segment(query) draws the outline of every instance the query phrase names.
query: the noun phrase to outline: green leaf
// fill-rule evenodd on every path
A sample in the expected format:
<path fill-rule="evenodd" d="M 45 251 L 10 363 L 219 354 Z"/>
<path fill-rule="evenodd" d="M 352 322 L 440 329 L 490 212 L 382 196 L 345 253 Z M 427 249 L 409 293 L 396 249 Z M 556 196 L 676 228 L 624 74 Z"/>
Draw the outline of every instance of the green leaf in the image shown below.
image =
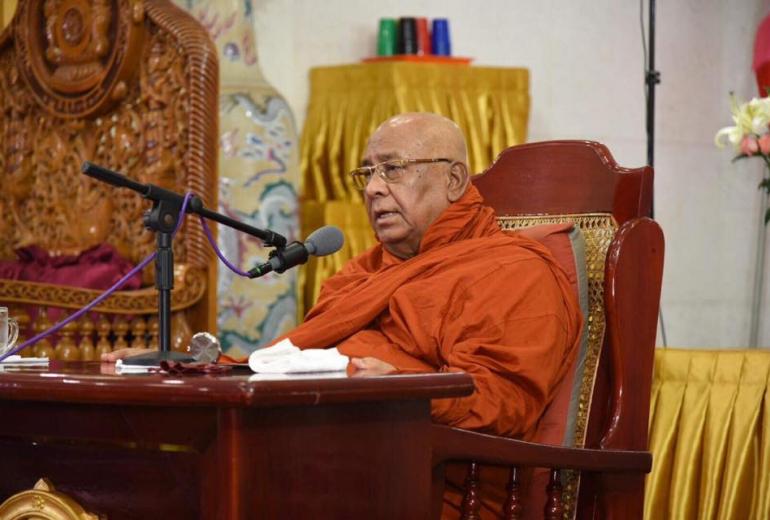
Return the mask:
<path fill-rule="evenodd" d="M 770 220 L 770 208 L 768 208 L 765 213 L 764 220 L 764 224 L 767 225 Z"/>
<path fill-rule="evenodd" d="M 744 159 L 751 157 L 751 156 L 745 154 L 741 154 L 736 156 L 731 160 L 731 162 L 735 162 L 739 160 Z"/>
<path fill-rule="evenodd" d="M 765 178 L 758 184 L 758 189 L 763 189 L 768 193 L 770 194 L 770 178 Z"/>

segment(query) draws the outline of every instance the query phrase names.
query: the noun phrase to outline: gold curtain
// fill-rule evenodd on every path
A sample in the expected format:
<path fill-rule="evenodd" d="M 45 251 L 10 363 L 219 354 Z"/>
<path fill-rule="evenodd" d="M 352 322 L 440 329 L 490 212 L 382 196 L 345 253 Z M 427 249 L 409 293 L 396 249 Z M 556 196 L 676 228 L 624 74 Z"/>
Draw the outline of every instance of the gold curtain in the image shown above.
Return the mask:
<path fill-rule="evenodd" d="M 427 63 L 382 62 L 312 69 L 310 75 L 310 101 L 301 144 L 301 164 L 303 184 L 302 219 L 305 234 L 325 224 L 337 225 L 344 231 L 346 240 L 343 250 L 333 256 L 311 261 L 300 276 L 306 310 L 315 302 L 322 282 L 351 258 L 373 245 L 374 240 L 360 196 L 346 173 L 359 165 L 367 139 L 380 123 L 398 113 L 417 111 L 435 112 L 450 117 L 464 130 L 469 150 L 469 166 L 473 172 L 482 172 L 505 147 L 525 142 L 529 109 L 528 70 Z"/>
<path fill-rule="evenodd" d="M 693 350 L 659 349 L 656 353 L 651 405 L 650 448 L 653 454 L 653 467 L 647 481 L 645 501 L 645 519 L 734 519 L 770 519 L 770 390 L 768 386 L 770 371 L 770 351 L 756 350 L 708 351 Z"/>
<path fill-rule="evenodd" d="M 2 30 L 10 21 L 15 11 L 17 3 L 17 0 L 0 0 L 0 30 Z"/>

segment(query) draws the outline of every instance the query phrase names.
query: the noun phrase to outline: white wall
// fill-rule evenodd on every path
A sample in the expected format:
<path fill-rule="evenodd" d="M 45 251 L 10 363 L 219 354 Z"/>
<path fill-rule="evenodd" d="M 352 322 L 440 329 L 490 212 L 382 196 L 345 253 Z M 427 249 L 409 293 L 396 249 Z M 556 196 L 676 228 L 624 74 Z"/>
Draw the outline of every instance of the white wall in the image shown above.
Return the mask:
<path fill-rule="evenodd" d="M 563 138 L 593 139 L 606 143 L 621 164 L 638 167 L 646 162 L 645 111 L 639 2 L 632 0 L 489 0 L 474 2 L 459 0 L 383 0 L 378 2 L 346 0 L 255 0 L 257 37 L 262 68 L 267 78 L 286 96 L 301 126 L 307 106 L 309 69 L 315 66 L 352 63 L 374 53 L 378 17 L 421 16 L 450 18 L 455 55 L 474 57 L 478 65 L 523 66 L 530 69 L 532 106 L 529 127 L 529 141 Z M 734 347 L 747 345 L 750 299 L 759 207 L 757 184 L 763 174 L 758 160 L 730 163 L 731 151 L 715 149 L 712 138 L 718 128 L 730 124 L 728 91 L 743 97 L 755 95 L 754 78 L 750 69 L 754 32 L 761 18 L 770 11 L 770 0 L 671 0 L 658 2 L 656 61 L 663 80 L 657 91 L 656 188 L 656 216 L 665 230 L 667 242 L 663 306 L 669 346 Z M 759 343 L 770 347 L 770 279 L 765 285 L 766 314 Z"/>

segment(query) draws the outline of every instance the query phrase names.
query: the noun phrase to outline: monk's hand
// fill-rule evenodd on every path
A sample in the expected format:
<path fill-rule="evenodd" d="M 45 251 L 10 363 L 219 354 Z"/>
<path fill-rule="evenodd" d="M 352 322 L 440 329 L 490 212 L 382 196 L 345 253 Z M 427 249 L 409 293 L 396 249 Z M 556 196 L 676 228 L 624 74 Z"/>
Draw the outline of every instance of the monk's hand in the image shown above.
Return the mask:
<path fill-rule="evenodd" d="M 121 359 L 135 355 L 141 354 L 146 352 L 149 350 L 142 348 L 122 348 L 124 349 L 119 349 L 112 352 L 101 354 L 101 362 L 114 362 Z"/>
<path fill-rule="evenodd" d="M 356 375 L 380 375 L 390 373 L 397 370 L 395 367 L 387 363 L 376 358 L 370 357 L 357 358 L 353 357 L 350 361 L 353 366 L 357 369 Z"/>

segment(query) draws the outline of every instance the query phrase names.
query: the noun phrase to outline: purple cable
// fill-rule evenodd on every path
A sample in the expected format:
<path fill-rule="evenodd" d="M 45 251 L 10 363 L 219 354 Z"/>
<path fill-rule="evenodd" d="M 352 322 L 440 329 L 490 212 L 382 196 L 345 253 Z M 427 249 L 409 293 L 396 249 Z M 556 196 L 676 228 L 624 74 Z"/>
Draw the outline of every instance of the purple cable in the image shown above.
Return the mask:
<path fill-rule="evenodd" d="M 241 276 L 250 278 L 250 275 L 246 272 L 243 271 L 233 264 L 226 259 L 218 247 L 204 217 L 200 215 L 200 221 L 203 228 L 205 234 L 212 248 L 220 260 L 232 271 L 237 274 Z"/>
<path fill-rule="evenodd" d="M 137 273 L 143 269 L 157 256 L 157 252 L 153 252 L 144 259 L 134 268 L 103 293 L 90 302 L 84 307 L 48 329 L 40 333 L 19 345 L 10 351 L 0 356 L 0 362 L 11 356 L 16 354 L 25 348 L 58 331 L 70 322 L 78 318 L 103 301 L 128 281 L 132 277 Z M 183 223 L 186 209 L 189 200 L 193 193 L 188 191 L 185 195 L 177 224 L 172 234 L 176 234 Z"/>

